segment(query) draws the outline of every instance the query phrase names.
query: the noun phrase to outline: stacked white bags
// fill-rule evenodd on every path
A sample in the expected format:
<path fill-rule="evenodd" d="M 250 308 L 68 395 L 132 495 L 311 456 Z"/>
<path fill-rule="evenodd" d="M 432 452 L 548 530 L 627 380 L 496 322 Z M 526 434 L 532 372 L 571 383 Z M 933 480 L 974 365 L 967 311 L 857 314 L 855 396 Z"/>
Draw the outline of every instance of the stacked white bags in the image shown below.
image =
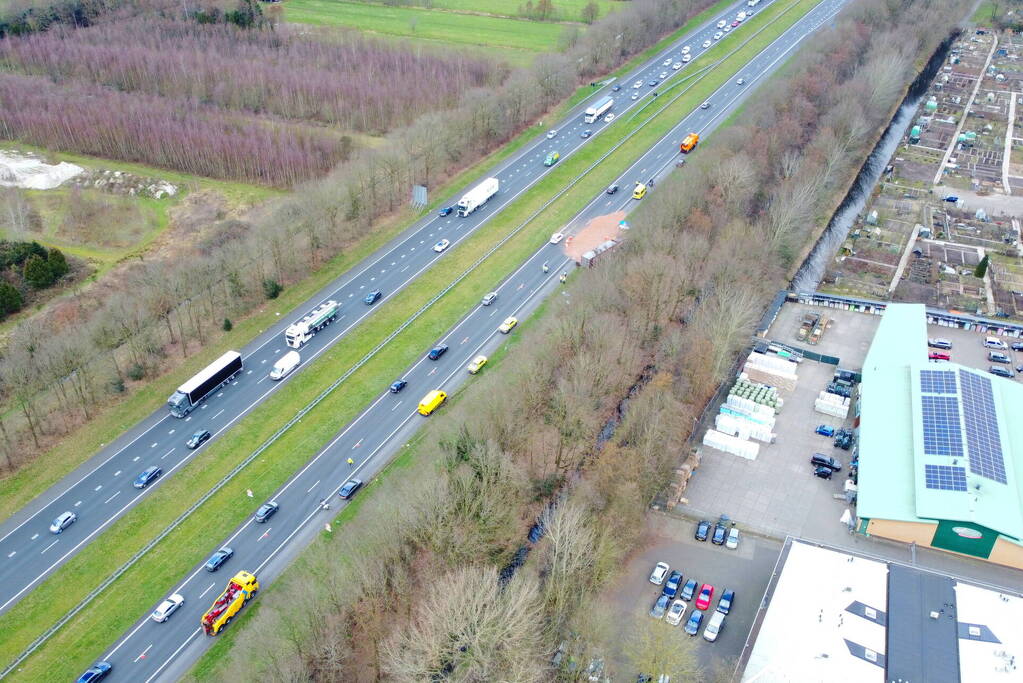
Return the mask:
<path fill-rule="evenodd" d="M 822 390 L 815 401 L 815 410 L 826 415 L 837 417 L 844 419 L 848 417 L 850 405 L 850 399 L 831 393 Z"/>
<path fill-rule="evenodd" d="M 716 449 L 751 460 L 755 460 L 759 451 L 759 444 L 728 435 L 715 430 L 708 430 L 703 439 L 703 444 Z"/>

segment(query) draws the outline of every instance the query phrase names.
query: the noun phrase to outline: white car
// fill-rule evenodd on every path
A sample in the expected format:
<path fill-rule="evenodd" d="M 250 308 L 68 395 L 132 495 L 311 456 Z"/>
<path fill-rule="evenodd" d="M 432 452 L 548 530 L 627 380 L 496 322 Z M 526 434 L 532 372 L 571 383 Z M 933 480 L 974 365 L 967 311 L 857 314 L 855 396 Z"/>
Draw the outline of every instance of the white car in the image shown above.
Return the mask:
<path fill-rule="evenodd" d="M 682 58 L 682 63 L 688 63 L 691 59 L 692 58 L 690 54 L 684 54 Z"/>
<path fill-rule="evenodd" d="M 739 12 L 736 17 L 736 21 L 740 22 L 740 23 L 744 21 L 747 17 L 747 13 L 745 12 Z"/>
<path fill-rule="evenodd" d="M 668 564 L 664 562 L 658 562 L 655 567 L 649 578 L 650 582 L 656 585 L 661 585 L 664 581 L 668 573 L 670 568 Z"/>
<path fill-rule="evenodd" d="M 161 623 L 166 621 L 173 613 L 179 609 L 184 602 L 184 598 L 179 594 L 174 594 L 161 603 L 151 615 L 152 620 Z"/>
<path fill-rule="evenodd" d="M 679 70 L 682 66 L 682 62 L 675 62 L 672 66 L 673 71 L 674 70 Z"/>
<path fill-rule="evenodd" d="M 450 241 L 447 239 L 443 239 L 434 245 L 433 250 L 438 253 L 440 253 L 446 250 L 450 244 Z"/>
<path fill-rule="evenodd" d="M 617 116 L 613 113 L 610 113 L 605 116 L 603 120 L 608 123 L 612 122 L 615 118 Z"/>
<path fill-rule="evenodd" d="M 688 606 L 684 600 L 676 599 L 672 603 L 668 610 L 665 618 L 668 623 L 673 626 L 678 626 Z"/>
<path fill-rule="evenodd" d="M 552 139 L 557 135 L 558 131 L 556 130 L 550 130 L 546 135 L 547 139 Z"/>
<path fill-rule="evenodd" d="M 565 237 L 563 233 L 559 232 L 554 232 L 549 240 L 550 244 L 557 244 L 561 242 Z"/>
<path fill-rule="evenodd" d="M 739 78 L 736 82 L 737 85 L 744 85 L 745 81 L 743 78 Z"/>
<path fill-rule="evenodd" d="M 670 58 L 666 58 L 662 64 L 662 66 L 668 66 L 672 63 L 672 59 Z"/>
<path fill-rule="evenodd" d="M 631 97 L 632 100 L 637 100 L 639 97 L 639 93 L 633 93 Z"/>
<path fill-rule="evenodd" d="M 727 25 L 723 28 L 723 32 L 726 33 L 730 32 L 731 28 L 733 28 L 729 25 Z"/>
<path fill-rule="evenodd" d="M 690 53 L 691 49 L 689 45 L 687 45 L 682 48 L 681 52 L 682 54 L 686 54 Z"/>
<path fill-rule="evenodd" d="M 704 49 L 708 48 L 711 46 L 712 42 L 711 40 L 707 40 L 701 45 Z"/>
<path fill-rule="evenodd" d="M 711 106 L 710 105 L 709 101 L 704 101 L 700 106 L 701 109 L 707 109 Z"/>
<path fill-rule="evenodd" d="M 632 87 L 635 89 L 640 89 L 643 85 L 643 80 L 639 80 L 634 83 Z"/>
<path fill-rule="evenodd" d="M 659 75 L 659 79 L 662 80 L 666 79 L 669 75 L 668 72 L 664 71 L 666 72 L 661 72 Z"/>
<path fill-rule="evenodd" d="M 723 36 L 724 34 L 720 31 L 719 31 L 714 34 L 713 39 L 715 41 L 720 40 Z"/>
<path fill-rule="evenodd" d="M 739 530 L 734 526 L 732 526 L 729 531 L 725 545 L 729 549 L 736 549 L 739 542 Z"/>
<path fill-rule="evenodd" d="M 724 28 L 727 24 L 727 20 L 720 20 L 716 25 L 717 28 L 720 29 Z"/>

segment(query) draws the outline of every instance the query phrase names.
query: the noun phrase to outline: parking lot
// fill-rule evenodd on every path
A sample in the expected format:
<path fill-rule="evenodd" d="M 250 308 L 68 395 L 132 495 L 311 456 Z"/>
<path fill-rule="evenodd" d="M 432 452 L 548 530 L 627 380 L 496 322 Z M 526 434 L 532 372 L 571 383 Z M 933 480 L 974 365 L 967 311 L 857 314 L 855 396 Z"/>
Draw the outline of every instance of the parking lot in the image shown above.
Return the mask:
<path fill-rule="evenodd" d="M 683 582 L 695 577 L 699 585 L 709 583 L 715 588 L 710 607 L 705 616 L 698 635 L 693 638 L 700 663 L 705 673 L 733 667 L 742 649 L 769 581 L 782 544 L 776 540 L 748 535 L 742 535 L 736 550 L 694 540 L 695 523 L 668 515 L 654 513 L 651 517 L 651 543 L 642 551 L 632 557 L 623 572 L 623 580 L 614 586 L 614 592 L 606 597 L 617 613 L 625 617 L 617 622 L 620 628 L 615 639 L 617 650 L 610 652 L 608 657 L 616 674 L 614 680 L 635 680 L 624 650 L 631 637 L 630 630 L 636 619 L 653 619 L 648 614 L 663 589 L 649 582 L 649 576 L 657 562 L 665 562 L 683 574 Z M 726 590 L 736 591 L 732 606 L 716 642 L 706 642 L 702 636 L 706 623 L 717 604 L 719 596 Z M 678 638 L 691 638 L 682 629 L 692 612 L 694 599 L 689 605 L 678 628 Z"/>

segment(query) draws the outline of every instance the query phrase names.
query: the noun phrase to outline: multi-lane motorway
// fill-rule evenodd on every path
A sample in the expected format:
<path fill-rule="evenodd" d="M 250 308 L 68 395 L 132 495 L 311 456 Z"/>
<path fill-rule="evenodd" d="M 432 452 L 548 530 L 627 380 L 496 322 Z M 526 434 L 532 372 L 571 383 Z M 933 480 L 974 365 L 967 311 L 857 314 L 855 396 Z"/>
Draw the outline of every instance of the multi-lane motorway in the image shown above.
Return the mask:
<path fill-rule="evenodd" d="M 551 127 L 557 134 L 553 137 L 542 136 L 516 155 L 487 174 L 500 179 L 501 191 L 486 205 L 466 218 L 432 215 L 423 218 L 352 271 L 338 279 L 297 310 L 280 315 L 282 320 L 241 350 L 246 368 L 238 377 L 185 419 L 174 418 L 162 407 L 0 525 L 0 612 L 6 611 L 60 565 L 96 538 L 102 531 L 211 443 L 193 451 L 185 447 L 186 438 L 197 429 L 208 428 L 216 439 L 285 382 L 272 382 L 266 377 L 275 359 L 288 350 L 283 339 L 284 328 L 320 303 L 333 298 L 344 305 L 338 320 L 301 348 L 303 368 L 382 304 L 366 307 L 361 300 L 368 291 L 381 289 L 385 300 L 394 296 L 443 256 L 431 249 L 440 239 L 449 239 L 453 248 L 552 169 L 542 165 L 545 157 L 556 150 L 564 159 L 590 140 L 579 135 L 584 128 L 597 135 L 610 123 L 583 124 L 583 109 L 608 93 L 615 97 L 614 113 L 620 117 L 633 108 L 646 103 L 657 88 L 647 84 L 665 72 L 674 80 L 690 66 L 675 70 L 663 65 L 666 60 L 681 61 L 681 48 L 688 44 L 694 57 L 704 52 L 703 41 L 713 41 L 717 23 L 747 8 L 740 1 L 620 80 L 620 92 L 608 86 L 574 109 L 562 123 Z M 141 471 L 154 464 L 164 470 L 161 478 L 147 489 L 133 489 L 132 482 Z M 77 521 L 58 535 L 49 532 L 50 523 L 65 510 L 77 514 Z M 732 42 L 749 32 L 742 26 L 721 39 Z M 468 186 L 447 202 L 454 204 Z"/>
<path fill-rule="evenodd" d="M 507 316 L 525 317 L 547 295 L 560 289 L 559 276 L 570 264 L 560 245 L 545 244 L 496 288 L 498 299 L 490 306 L 478 305 L 439 340 L 451 349 L 434 362 L 424 356 L 401 376 L 409 385 L 399 394 L 388 393 L 385 387 L 360 416 L 344 428 L 272 497 L 281 510 L 265 524 L 255 524 L 251 518 L 209 548 L 211 553 L 223 544 L 232 546 L 236 554 L 215 574 L 198 565 L 177 586 L 167 586 L 167 594 L 178 593 L 185 597 L 185 605 L 165 623 L 152 622 L 146 614 L 110 649 L 96 656 L 115 664 L 110 679 L 140 681 L 177 680 L 213 641 L 200 631 L 200 618 L 234 573 L 243 569 L 256 573 L 265 587 L 344 504 L 336 495 L 341 485 L 352 475 L 368 481 L 402 446 L 424 419 L 416 411 L 418 401 L 427 391 L 438 388 L 450 392 L 463 382 L 472 380 L 465 367 L 476 354 L 489 354 L 505 340 L 497 328 Z M 825 0 L 764 50 L 712 96 L 708 109 L 697 109 L 670 131 L 617 180 L 625 189 L 635 180 L 656 178 L 671 170 L 677 158 L 679 138 L 688 131 L 709 132 L 734 110 L 762 78 L 774 71 L 804 38 L 833 18 L 847 0 Z M 577 226 L 592 217 L 639 205 L 625 192 L 614 195 L 599 194 L 571 223 Z M 544 145 L 532 153 L 533 162 L 544 155 Z M 320 500 L 330 499 L 332 510 L 321 510 Z M 571 304 L 566 294 L 558 305 Z M 544 262 L 551 264 L 548 273 L 541 268 Z"/>

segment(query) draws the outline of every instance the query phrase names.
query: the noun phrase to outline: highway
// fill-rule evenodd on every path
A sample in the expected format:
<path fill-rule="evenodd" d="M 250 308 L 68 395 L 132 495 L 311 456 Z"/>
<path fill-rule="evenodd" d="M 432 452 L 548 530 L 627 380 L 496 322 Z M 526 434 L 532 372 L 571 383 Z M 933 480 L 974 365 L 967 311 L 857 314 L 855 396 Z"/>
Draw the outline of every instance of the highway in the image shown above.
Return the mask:
<path fill-rule="evenodd" d="M 56 569 L 194 457 L 200 457 L 207 446 L 289 380 L 273 382 L 266 377 L 276 358 L 290 349 L 284 344 L 283 329 L 320 303 L 332 299 L 342 303 L 340 318 L 301 347 L 302 369 L 384 303 L 445 255 L 432 249 L 440 239 L 449 239 L 452 249 L 551 170 L 542 163 L 549 153 L 557 151 L 563 160 L 592 139 L 580 137 L 584 128 L 598 136 L 609 123 L 583 124 L 583 110 L 608 93 L 616 98 L 613 111 L 618 117 L 647 102 L 657 88 L 646 84 L 666 72 L 671 79 L 686 71 L 688 64 L 676 71 L 663 65 L 666 59 L 681 60 L 681 47 L 688 44 L 694 57 L 706 51 L 700 46 L 717 32 L 714 24 L 747 8 L 741 0 L 622 79 L 620 84 L 597 89 L 560 124 L 553 126 L 554 137 L 542 136 L 485 175 L 499 178 L 501 190 L 490 202 L 465 218 L 429 214 L 294 311 L 281 314 L 280 321 L 240 351 L 245 362 L 242 373 L 184 419 L 174 418 L 164 405 L 0 525 L 0 614 L 6 611 Z M 146 489 L 134 489 L 131 482 L 143 470 L 152 465 L 162 468 L 162 476 Z M 77 520 L 58 535 L 48 531 L 52 521 L 67 510 L 77 514 Z M 208 429 L 214 437 L 196 450 L 187 449 L 184 442 L 196 429 Z M 371 307 L 361 303 L 365 293 L 380 289 L 384 298 Z M 749 31 L 740 26 L 721 39 L 732 42 Z M 444 204 L 452 206 L 479 178 Z M 769 4 L 761 1 L 757 12 Z"/>
<path fill-rule="evenodd" d="M 507 339 L 497 328 L 508 316 L 527 317 L 545 297 L 554 293 L 560 300 L 552 305 L 571 305 L 570 294 L 559 285 L 559 275 L 574 266 L 559 245 L 545 244 L 495 289 L 499 298 L 490 306 L 477 305 L 438 341 L 451 348 L 435 362 L 424 356 L 402 375 L 409 385 L 400 393 L 392 394 L 383 387 L 362 414 L 345 427 L 272 497 L 281 509 L 266 524 L 257 524 L 250 518 L 209 549 L 211 553 L 224 544 L 234 548 L 235 554 L 218 572 L 210 574 L 199 563 L 177 586 L 168 586 L 165 592 L 183 594 L 186 604 L 165 623 L 155 623 L 144 614 L 110 649 L 95 655 L 115 665 L 109 679 L 140 682 L 178 680 L 214 641 L 200 629 L 200 618 L 238 570 L 256 573 L 264 589 L 338 513 L 345 504 L 336 493 L 351 475 L 369 481 L 403 446 L 425 419 L 417 413 L 417 403 L 429 390 L 442 389 L 450 394 L 465 381 L 475 381 L 465 367 L 478 354 L 490 355 Z M 689 132 L 709 133 L 752 93 L 758 81 L 776 70 L 804 38 L 832 20 L 847 0 L 825 0 L 752 60 L 710 98 L 710 108 L 694 110 L 616 180 L 625 190 L 633 180 L 659 178 L 674 170 L 680 137 Z M 623 209 L 629 212 L 640 205 L 627 191 L 613 195 L 599 194 L 569 225 L 580 226 L 590 218 Z M 328 499 L 332 509 L 323 511 L 319 502 Z M 264 501 L 252 500 L 253 512 Z M 549 272 L 543 272 L 542 263 L 550 263 Z M 517 327 L 508 334 L 509 338 L 519 333 Z M 741 77 L 745 85 L 734 82 Z"/>

